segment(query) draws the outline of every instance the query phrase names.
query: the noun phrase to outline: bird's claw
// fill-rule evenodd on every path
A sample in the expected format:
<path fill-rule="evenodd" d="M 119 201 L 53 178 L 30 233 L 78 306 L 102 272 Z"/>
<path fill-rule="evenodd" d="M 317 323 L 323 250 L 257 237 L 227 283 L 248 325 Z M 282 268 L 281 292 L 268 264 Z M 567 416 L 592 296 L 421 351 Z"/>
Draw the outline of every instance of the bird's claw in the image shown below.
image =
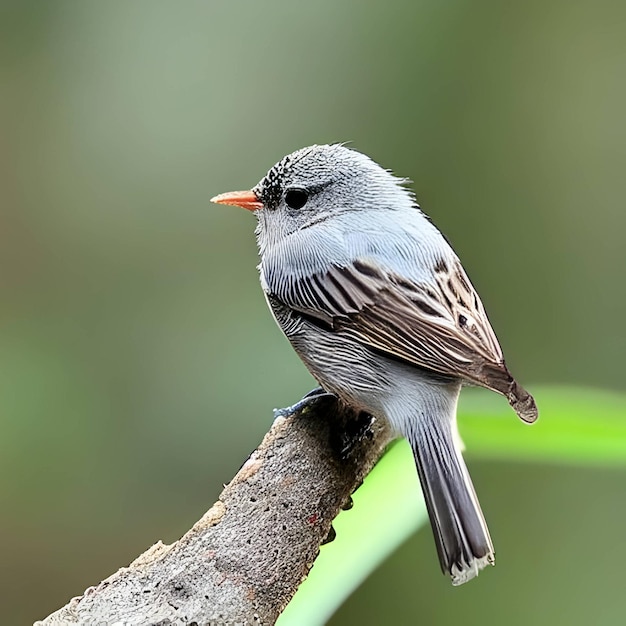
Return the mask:
<path fill-rule="evenodd" d="M 293 405 L 285 408 L 274 409 L 274 418 L 285 417 L 297 413 L 301 413 L 321 400 L 325 399 L 336 398 L 333 394 L 327 392 L 321 387 L 317 387 L 306 394 L 305 394 L 301 400 Z"/>

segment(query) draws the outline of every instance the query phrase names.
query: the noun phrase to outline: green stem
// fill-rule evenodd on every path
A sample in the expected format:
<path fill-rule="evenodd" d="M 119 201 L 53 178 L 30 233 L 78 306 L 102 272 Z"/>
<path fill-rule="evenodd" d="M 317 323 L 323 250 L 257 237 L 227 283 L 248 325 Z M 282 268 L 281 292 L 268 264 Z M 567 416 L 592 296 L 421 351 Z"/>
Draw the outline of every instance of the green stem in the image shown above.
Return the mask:
<path fill-rule="evenodd" d="M 516 420 L 504 399 L 481 390 L 464 391 L 459 410 L 459 425 L 468 455 L 473 458 L 541 463 L 626 467 L 626 397 L 617 393 L 561 387 L 546 387 L 537 389 L 535 394 L 540 410 L 540 420 L 531 427 Z M 406 442 L 400 442 L 387 452 L 354 495 L 354 506 L 350 511 L 342 512 L 334 523 L 338 539 L 322 548 L 311 572 L 277 622 L 278 626 L 317 626 L 325 623 L 352 592 L 394 551 L 413 533 L 427 523 L 427 515 L 420 492 L 411 452 Z"/>

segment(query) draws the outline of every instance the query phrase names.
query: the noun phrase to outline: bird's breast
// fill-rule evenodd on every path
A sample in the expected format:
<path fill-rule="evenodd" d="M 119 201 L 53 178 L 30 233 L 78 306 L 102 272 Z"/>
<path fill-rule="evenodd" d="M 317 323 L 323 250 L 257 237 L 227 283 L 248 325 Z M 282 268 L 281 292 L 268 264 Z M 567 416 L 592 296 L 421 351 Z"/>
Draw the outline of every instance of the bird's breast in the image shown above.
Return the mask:
<path fill-rule="evenodd" d="M 294 232 L 265 248 L 260 265 L 261 282 L 266 293 L 278 293 L 285 282 L 293 283 L 304 277 L 326 274 L 331 266 L 348 267 L 358 260 L 367 262 L 418 283 L 431 282 L 434 277 L 434 269 L 439 259 L 454 260 L 456 256 L 443 237 L 432 224 L 415 210 L 406 217 L 389 214 L 364 220 L 362 215 L 355 214 L 359 219 L 347 219 L 352 213 L 340 220 L 330 219 L 311 227 Z"/>

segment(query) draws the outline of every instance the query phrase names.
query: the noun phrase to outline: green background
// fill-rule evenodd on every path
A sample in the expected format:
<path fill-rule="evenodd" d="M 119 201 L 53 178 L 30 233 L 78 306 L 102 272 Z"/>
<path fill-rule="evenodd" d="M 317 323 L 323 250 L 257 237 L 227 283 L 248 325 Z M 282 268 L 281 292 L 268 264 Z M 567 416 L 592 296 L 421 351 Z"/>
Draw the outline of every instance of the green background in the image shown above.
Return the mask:
<path fill-rule="evenodd" d="M 413 178 L 420 203 L 453 244 L 481 294 L 512 369 L 525 384 L 560 383 L 624 390 L 626 138 L 626 2 L 603 0 L 338 2 L 108 0 L 0 1 L 0 622 L 21 625 L 42 617 L 129 561 L 158 539 L 171 543 L 201 516 L 268 429 L 273 407 L 291 404 L 314 384 L 273 323 L 258 286 L 252 216 L 244 211 L 208 204 L 212 194 L 252 186 L 283 154 L 312 143 L 347 141 L 399 175 Z M 617 624 L 624 619 L 623 565 L 626 560 L 624 471 L 469 461 L 497 549 L 498 565 L 471 584 L 454 590 L 440 574 L 429 530 L 418 532 L 354 594 L 330 624 Z"/>

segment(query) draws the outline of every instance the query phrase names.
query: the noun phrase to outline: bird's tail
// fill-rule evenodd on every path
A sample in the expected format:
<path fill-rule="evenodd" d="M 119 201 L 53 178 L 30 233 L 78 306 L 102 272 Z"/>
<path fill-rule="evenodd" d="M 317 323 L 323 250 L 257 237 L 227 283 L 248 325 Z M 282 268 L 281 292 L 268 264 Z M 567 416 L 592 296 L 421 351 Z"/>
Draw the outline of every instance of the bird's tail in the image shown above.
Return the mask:
<path fill-rule="evenodd" d="M 453 585 L 461 585 L 474 577 L 487 565 L 495 562 L 493 545 L 469 474 L 461 454 L 460 443 L 455 431 L 456 425 L 447 421 L 422 420 L 418 428 L 409 439 L 413 451 L 443 573 L 451 576 Z"/>

